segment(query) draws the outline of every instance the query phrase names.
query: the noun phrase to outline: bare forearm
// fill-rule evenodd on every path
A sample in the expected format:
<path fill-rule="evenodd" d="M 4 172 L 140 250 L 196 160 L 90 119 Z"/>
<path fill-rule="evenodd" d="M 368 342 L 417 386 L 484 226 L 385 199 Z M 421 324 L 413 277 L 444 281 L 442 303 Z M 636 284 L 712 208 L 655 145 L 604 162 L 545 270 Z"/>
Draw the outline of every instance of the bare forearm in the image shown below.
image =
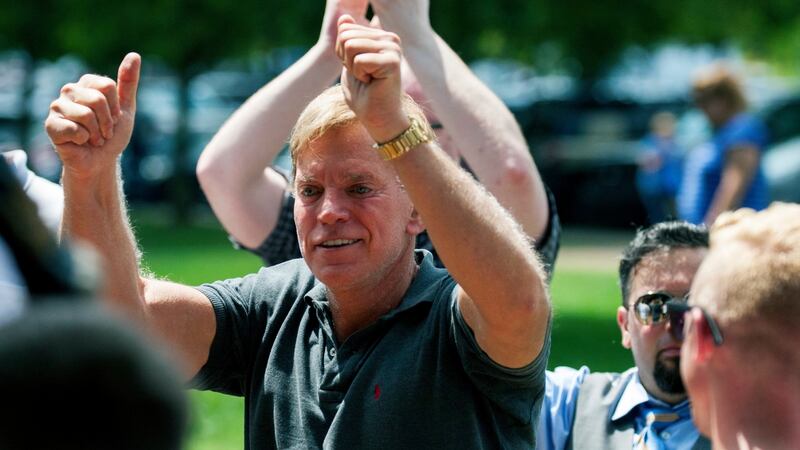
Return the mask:
<path fill-rule="evenodd" d="M 123 312 L 141 319 L 143 314 L 142 294 L 139 276 L 139 254 L 127 216 L 121 191 L 121 183 L 119 177 L 119 165 L 89 182 L 75 178 L 65 171 L 62 181 L 65 197 L 65 205 L 62 223 L 62 234 L 64 238 L 86 242 L 93 246 L 102 258 L 102 267 L 104 283 L 102 296 Z"/>
<path fill-rule="evenodd" d="M 521 309 L 527 311 L 546 302 L 543 269 L 536 256 L 530 249 L 527 239 L 511 216 L 480 186 L 437 149 L 424 145 L 395 160 L 393 164 L 420 214 L 443 262 L 458 283 L 474 301 L 479 310 L 486 309 L 484 317 L 502 322 L 513 323 Z"/>
<path fill-rule="evenodd" d="M 514 116 L 497 96 L 477 78 L 460 58 L 441 38 L 431 31 L 430 36 L 423 38 L 417 36 L 404 46 L 406 57 L 433 109 L 457 148 L 481 182 L 520 223 L 527 235 L 537 239 L 543 235 L 547 225 L 548 213 L 547 199 L 542 181 L 534 163 L 525 139 Z"/>
<path fill-rule="evenodd" d="M 758 165 L 758 150 L 751 148 L 745 148 L 731 151 L 724 166 L 719 184 L 716 190 L 704 220 L 710 226 L 722 212 L 738 208 L 741 204 L 744 197 L 755 175 Z"/>
<path fill-rule="evenodd" d="M 737 172 L 730 172 L 726 171 L 723 176 L 715 193 L 711 204 L 704 220 L 708 225 L 712 224 L 721 213 L 730 210 L 735 209 L 741 205 L 741 201 L 744 194 L 745 188 L 749 185 L 749 181 L 744 179 L 744 174 Z"/>
<path fill-rule="evenodd" d="M 511 367 L 521 367 L 531 362 L 541 351 L 550 310 L 545 291 L 543 271 L 525 236 L 508 213 L 447 155 L 432 143 L 422 143 L 390 161 L 414 204 L 448 270 L 459 284 L 457 294 L 459 310 L 467 324 L 474 332 L 479 345 L 496 362 Z M 339 34 L 336 48 L 346 65 L 342 88 L 346 101 L 374 141 L 384 143 L 402 135 L 399 141 L 410 145 L 415 140 L 404 133 L 413 122 L 422 120 L 414 108 L 402 104 L 399 75 L 401 66 L 399 38 L 392 33 L 377 33 L 354 24 L 352 18 L 344 17 L 339 20 Z M 373 6 L 381 17 L 391 6 L 398 7 L 397 2 L 373 2 Z M 418 230 L 418 222 L 415 217 L 406 224 L 406 230 Z M 421 3 L 403 2 L 404 7 L 425 7 Z"/>

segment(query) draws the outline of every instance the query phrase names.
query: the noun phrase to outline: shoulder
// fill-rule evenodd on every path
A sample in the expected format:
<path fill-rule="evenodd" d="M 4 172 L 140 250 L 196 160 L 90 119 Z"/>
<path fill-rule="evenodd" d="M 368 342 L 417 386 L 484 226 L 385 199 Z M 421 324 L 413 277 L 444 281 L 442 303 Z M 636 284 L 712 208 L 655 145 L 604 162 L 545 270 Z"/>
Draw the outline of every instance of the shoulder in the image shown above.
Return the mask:
<path fill-rule="evenodd" d="M 767 144 L 768 134 L 765 124 L 756 116 L 749 113 L 742 113 L 733 118 L 721 131 L 721 137 L 728 145 L 733 146 L 740 144 L 747 144 L 759 148 Z"/>
<path fill-rule="evenodd" d="M 293 259 L 277 265 L 264 268 L 255 273 L 238 278 L 217 281 L 201 285 L 197 288 L 210 299 L 213 303 L 217 300 L 227 304 L 232 302 L 245 304 L 276 303 L 283 299 L 301 297 L 315 285 L 316 281 L 310 270 L 302 259 Z"/>
<path fill-rule="evenodd" d="M 583 381 L 581 388 L 581 396 L 585 398 L 604 398 L 610 396 L 615 397 L 632 380 L 637 372 L 636 368 L 632 368 L 622 373 L 610 372 L 601 372 L 588 374 Z"/>

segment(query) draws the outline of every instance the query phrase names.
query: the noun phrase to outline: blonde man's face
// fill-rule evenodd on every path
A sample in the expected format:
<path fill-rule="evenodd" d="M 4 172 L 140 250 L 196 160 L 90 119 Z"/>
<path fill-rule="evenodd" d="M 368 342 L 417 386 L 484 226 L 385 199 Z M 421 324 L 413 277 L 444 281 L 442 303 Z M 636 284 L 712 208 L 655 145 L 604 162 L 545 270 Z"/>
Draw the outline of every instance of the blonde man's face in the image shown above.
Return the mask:
<path fill-rule="evenodd" d="M 391 275 L 395 268 L 407 263 L 414 246 L 415 235 L 423 230 L 409 198 L 390 165 L 382 159 L 372 147 L 373 141 L 363 128 L 356 124 L 345 128 L 333 129 L 313 142 L 308 148 L 298 154 L 294 187 L 296 199 L 294 212 L 298 236 L 303 256 L 314 275 L 330 288 L 354 288 L 361 284 L 374 283 Z"/>

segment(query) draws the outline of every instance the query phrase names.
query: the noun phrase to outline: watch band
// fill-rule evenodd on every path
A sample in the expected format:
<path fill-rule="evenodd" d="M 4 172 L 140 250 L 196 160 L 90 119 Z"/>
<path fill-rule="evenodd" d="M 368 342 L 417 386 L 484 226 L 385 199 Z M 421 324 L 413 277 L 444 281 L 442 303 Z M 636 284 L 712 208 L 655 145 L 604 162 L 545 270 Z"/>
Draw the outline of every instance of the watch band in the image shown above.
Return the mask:
<path fill-rule="evenodd" d="M 387 142 L 379 144 L 373 144 L 373 148 L 377 150 L 384 160 L 392 160 L 408 152 L 420 144 L 429 142 L 433 139 L 428 131 L 414 118 L 410 118 L 411 125 L 399 135 L 393 139 Z"/>

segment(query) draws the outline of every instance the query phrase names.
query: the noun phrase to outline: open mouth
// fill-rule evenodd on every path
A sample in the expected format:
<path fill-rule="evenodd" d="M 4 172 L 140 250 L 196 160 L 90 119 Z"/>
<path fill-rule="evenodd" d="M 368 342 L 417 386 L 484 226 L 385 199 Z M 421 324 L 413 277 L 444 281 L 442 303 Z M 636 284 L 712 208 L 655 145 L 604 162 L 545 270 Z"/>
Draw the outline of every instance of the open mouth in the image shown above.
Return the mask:
<path fill-rule="evenodd" d="M 351 245 L 361 241 L 361 239 L 336 239 L 334 240 L 328 240 L 323 242 L 318 246 L 325 248 L 339 248 Z"/>

